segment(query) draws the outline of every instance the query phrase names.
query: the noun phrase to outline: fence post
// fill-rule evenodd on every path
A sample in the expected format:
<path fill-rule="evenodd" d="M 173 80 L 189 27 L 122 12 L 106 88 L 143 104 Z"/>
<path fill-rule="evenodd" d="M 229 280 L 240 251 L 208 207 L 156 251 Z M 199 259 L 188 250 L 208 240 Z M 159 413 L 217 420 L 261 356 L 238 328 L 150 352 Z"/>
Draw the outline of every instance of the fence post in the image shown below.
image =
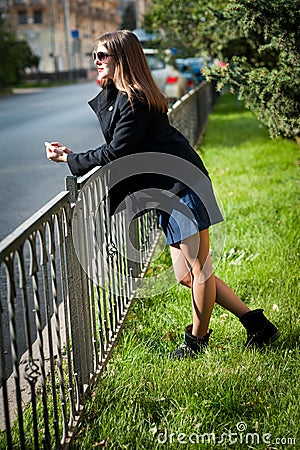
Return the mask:
<path fill-rule="evenodd" d="M 127 262 L 129 281 L 130 279 L 130 295 L 137 289 L 138 278 L 141 270 L 140 252 L 139 243 L 139 236 L 138 219 L 130 220 L 126 210 L 125 216 L 127 233 L 126 234 Z"/>
<path fill-rule="evenodd" d="M 77 199 L 78 195 L 77 178 L 74 176 L 69 176 L 65 177 L 65 186 L 66 190 L 70 192 L 70 200 L 71 204 L 75 204 Z"/>
<path fill-rule="evenodd" d="M 69 176 L 65 178 L 66 188 L 70 193 L 70 208 L 67 217 L 67 234 L 65 242 L 66 248 L 67 278 L 67 282 L 69 298 L 70 325 L 71 331 L 74 372 L 77 390 L 77 409 L 79 402 L 79 397 L 83 391 L 83 385 L 89 383 L 89 358 L 86 356 L 91 355 L 90 349 L 85 344 L 85 323 L 84 316 L 86 312 L 84 310 L 87 299 L 82 299 L 82 269 L 74 247 L 74 240 L 73 229 L 80 231 L 80 227 L 78 224 L 78 212 L 73 208 L 77 200 L 78 194 L 77 182 L 76 177 Z"/>

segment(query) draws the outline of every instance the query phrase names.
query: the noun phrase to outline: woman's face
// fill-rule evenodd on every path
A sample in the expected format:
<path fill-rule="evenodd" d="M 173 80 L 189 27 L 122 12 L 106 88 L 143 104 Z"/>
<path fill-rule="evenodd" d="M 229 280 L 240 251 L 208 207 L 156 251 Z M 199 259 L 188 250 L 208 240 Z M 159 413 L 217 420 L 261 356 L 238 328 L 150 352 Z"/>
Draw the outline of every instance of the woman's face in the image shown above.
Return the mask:
<path fill-rule="evenodd" d="M 114 57 L 112 56 L 108 56 L 101 61 L 98 57 L 95 59 L 95 63 L 99 74 L 98 79 L 101 81 L 105 79 L 113 79 L 114 74 L 115 70 L 115 64 Z M 100 43 L 99 43 L 96 50 L 97 54 L 99 53 L 99 52 L 104 54 L 107 55 L 109 54 L 108 50 Z"/>

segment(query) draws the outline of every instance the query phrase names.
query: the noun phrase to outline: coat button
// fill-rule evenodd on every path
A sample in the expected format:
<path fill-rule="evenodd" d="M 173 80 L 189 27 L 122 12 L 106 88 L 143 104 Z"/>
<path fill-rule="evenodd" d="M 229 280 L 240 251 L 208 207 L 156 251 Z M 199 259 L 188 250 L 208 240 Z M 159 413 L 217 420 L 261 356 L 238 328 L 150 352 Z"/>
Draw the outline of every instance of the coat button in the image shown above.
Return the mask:
<path fill-rule="evenodd" d="M 107 109 L 110 111 L 114 110 L 113 109 L 113 106 L 111 106 Z"/>

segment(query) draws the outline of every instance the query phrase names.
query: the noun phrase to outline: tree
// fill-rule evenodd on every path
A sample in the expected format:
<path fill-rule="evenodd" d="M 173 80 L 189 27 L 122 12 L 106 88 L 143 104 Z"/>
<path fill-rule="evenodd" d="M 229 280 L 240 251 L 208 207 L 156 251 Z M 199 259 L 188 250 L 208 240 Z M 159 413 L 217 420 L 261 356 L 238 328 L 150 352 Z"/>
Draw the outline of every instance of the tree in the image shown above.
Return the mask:
<path fill-rule="evenodd" d="M 0 58 L 1 62 L 0 69 L 0 87 L 5 87 L 16 84 L 20 81 L 22 72 L 27 67 L 38 66 L 39 61 L 39 57 L 33 54 L 30 48 L 26 42 L 18 40 L 14 34 L 6 25 L 3 19 L 0 19 Z"/>
<path fill-rule="evenodd" d="M 291 138 L 300 134 L 300 121 L 299 90 L 300 84 L 299 47 L 300 43 L 299 34 L 300 8 L 299 0 L 266 0 L 192 1 L 182 2 L 178 0 L 154 0 L 152 9 L 146 20 L 147 25 L 156 28 L 163 28 L 169 40 L 173 38 L 184 47 L 191 46 L 198 55 L 208 55 L 225 59 L 227 63 L 225 67 L 213 67 L 205 72 L 207 76 L 218 80 L 218 89 L 222 88 L 225 84 L 229 84 L 232 91 L 238 95 L 239 99 L 244 100 L 245 106 L 253 110 L 264 124 L 268 125 L 271 137 L 282 135 Z"/>
<path fill-rule="evenodd" d="M 161 30 L 161 34 L 165 37 L 161 45 L 167 45 L 170 47 L 175 47 L 183 54 L 191 54 L 195 55 L 195 52 L 202 56 L 208 55 L 215 56 L 220 52 L 219 44 L 214 36 L 216 34 L 217 28 L 211 8 L 220 9 L 224 7 L 228 2 L 227 0 L 203 0 L 200 2 L 197 0 L 190 1 L 174 0 L 152 0 L 151 12 L 144 17 L 144 25 L 146 29 L 153 30 Z"/>
<path fill-rule="evenodd" d="M 132 30 L 136 28 L 136 11 L 134 2 L 129 2 L 131 3 L 128 3 L 123 12 L 122 17 L 121 29 L 125 29 Z"/>

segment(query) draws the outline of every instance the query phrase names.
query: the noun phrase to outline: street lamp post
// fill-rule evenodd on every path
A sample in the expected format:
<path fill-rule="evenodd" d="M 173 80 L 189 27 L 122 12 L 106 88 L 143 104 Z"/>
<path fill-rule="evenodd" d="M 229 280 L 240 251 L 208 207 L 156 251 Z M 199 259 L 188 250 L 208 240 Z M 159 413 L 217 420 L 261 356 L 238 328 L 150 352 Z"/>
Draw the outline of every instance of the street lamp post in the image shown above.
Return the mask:
<path fill-rule="evenodd" d="M 62 0 L 63 4 L 64 16 L 65 34 L 66 44 L 67 60 L 68 62 L 69 80 L 72 80 L 72 56 L 70 40 L 70 23 L 69 18 L 70 20 L 69 1 L 67 0 Z"/>
<path fill-rule="evenodd" d="M 50 43 L 51 53 L 53 60 L 54 70 L 56 74 L 58 71 L 57 61 L 56 52 L 56 45 L 55 26 L 55 11 L 54 0 L 51 0 L 50 5 Z"/>

